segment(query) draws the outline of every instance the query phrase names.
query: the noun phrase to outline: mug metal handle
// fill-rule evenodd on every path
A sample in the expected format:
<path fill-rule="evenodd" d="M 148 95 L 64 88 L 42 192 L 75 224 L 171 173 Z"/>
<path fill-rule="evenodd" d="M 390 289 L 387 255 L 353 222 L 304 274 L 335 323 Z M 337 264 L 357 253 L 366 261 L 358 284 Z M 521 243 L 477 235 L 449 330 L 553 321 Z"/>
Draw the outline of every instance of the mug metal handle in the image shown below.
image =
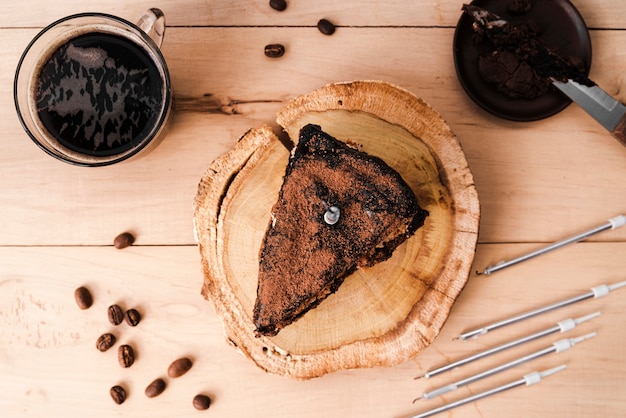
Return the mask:
<path fill-rule="evenodd" d="M 151 8 L 142 14 L 137 21 L 137 26 L 141 29 L 153 40 L 157 47 L 161 47 L 165 32 L 165 17 L 163 12 L 157 8 Z"/>

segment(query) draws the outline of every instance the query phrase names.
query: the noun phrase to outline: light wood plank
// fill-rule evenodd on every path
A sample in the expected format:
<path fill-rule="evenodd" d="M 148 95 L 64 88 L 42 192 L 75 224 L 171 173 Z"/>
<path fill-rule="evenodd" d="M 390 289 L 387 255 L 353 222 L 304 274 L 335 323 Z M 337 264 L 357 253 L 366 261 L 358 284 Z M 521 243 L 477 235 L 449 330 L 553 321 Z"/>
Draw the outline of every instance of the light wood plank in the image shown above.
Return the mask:
<path fill-rule="evenodd" d="M 146 9 L 156 7 L 163 9 L 169 26 L 305 26 L 314 27 L 319 19 L 327 18 L 339 26 L 393 26 L 454 27 L 461 14 L 461 5 L 470 1 L 414 1 L 394 0 L 382 2 L 375 0 L 365 0 L 357 2 L 337 2 L 333 0 L 319 0 L 314 2 L 302 0 L 288 1 L 288 8 L 283 12 L 278 12 L 270 8 L 267 0 L 231 1 L 164 0 L 160 1 L 141 0 L 130 2 L 119 0 L 111 1 L 93 0 L 88 3 L 78 0 L 68 0 L 53 2 L 43 2 L 39 0 L 6 3 L 0 21 L 0 27 L 43 27 L 58 19 L 71 14 L 94 11 L 113 14 L 133 21 Z M 572 0 L 590 28 L 625 28 L 623 17 L 626 13 L 626 4 L 618 0 Z"/>
<path fill-rule="evenodd" d="M 470 101 L 457 82 L 450 53 L 452 29 L 347 29 L 335 38 L 312 39 L 309 30 L 300 28 L 267 29 L 179 28 L 170 30 L 164 46 L 181 110 L 176 114 L 169 135 L 155 151 L 143 159 L 111 167 L 90 170 L 73 167 L 53 160 L 32 144 L 19 125 L 12 101 L 12 75 L 20 53 L 35 31 L 31 29 L 5 30 L 0 42 L 0 123 L 5 131 L 4 150 L 0 157 L 0 219 L 7 220 L 0 236 L 0 245 L 69 245 L 73 244 L 110 245 L 114 236 L 126 228 L 136 231 L 139 244 L 192 244 L 191 205 L 199 179 L 213 159 L 231 149 L 237 139 L 249 129 L 270 122 L 276 129 L 275 114 L 285 101 L 330 82 L 359 79 L 380 79 L 397 84 L 420 96 L 440 112 L 460 139 L 474 174 L 483 211 L 480 236 L 481 242 L 553 241 L 585 227 L 594 225 L 623 212 L 626 192 L 626 150 L 575 105 L 550 119 L 528 123 L 508 122 L 489 115 Z M 616 46 L 626 44 L 626 33 L 617 31 L 593 32 L 594 64 L 591 75 L 617 97 L 626 100 L 626 88 L 618 70 L 626 66 L 626 52 Z M 262 55 L 263 44 L 290 38 L 289 50 L 284 59 L 270 60 Z M 616 231 L 594 239 L 611 240 L 626 238 L 626 231 Z M 403 45 L 419 45 L 407 50 Z"/>
<path fill-rule="evenodd" d="M 156 247 L 133 247 L 120 251 L 104 247 L 4 247 L 0 253 L 0 333 L 0 408 L 5 416 L 165 416 L 190 417 L 199 414 L 190 406 L 193 395 L 204 391 L 215 398 L 210 414 L 216 417 L 268 416 L 281 417 L 404 417 L 441 404 L 441 399 L 411 403 L 421 392 L 443 385 L 551 344 L 558 339 L 597 331 L 599 336 L 563 353 L 549 356 L 445 396 L 450 401 L 517 377 L 522 373 L 567 363 L 568 369 L 531 388 L 523 388 L 474 403 L 454 412 L 452 416 L 493 418 L 511 415 L 511 411 L 524 411 L 524 416 L 583 418 L 591 416 L 618 417 L 626 408 L 626 401 L 622 394 L 626 379 L 626 365 L 622 358 L 626 335 L 622 325 L 626 309 L 625 288 L 602 299 L 587 301 L 469 341 L 452 340 L 462 331 L 586 291 L 592 286 L 624 280 L 625 259 L 614 255 L 626 252 L 625 243 L 586 243 L 565 249 L 489 276 L 471 277 L 437 340 L 419 356 L 396 367 L 345 371 L 306 381 L 297 381 L 264 373 L 225 342 L 220 323 L 210 303 L 200 297 L 201 276 L 198 249 L 194 246 Z M 587 314 L 601 309 L 602 316 L 567 334 L 558 334 L 428 380 L 413 380 L 429 369 L 519 336 L 552 326 L 556 321 Z M 142 392 L 151 379 L 165 375 L 169 362 L 182 355 L 192 356 L 195 364 L 188 374 L 178 379 L 168 379 L 168 388 L 159 398 L 147 399 Z M 119 341 L 134 344 L 139 358 L 129 370 L 118 367 L 115 348 L 102 354 L 94 348 L 98 335 L 111 330 L 118 334 Z M 527 245 L 479 245 L 473 269 L 532 248 Z M 109 325 L 106 316 L 106 307 L 113 303 L 138 308 L 144 317 L 136 328 Z M 79 311 L 73 299 L 73 290 L 80 285 L 88 285 L 96 301 L 89 310 Z M 121 382 L 129 388 L 129 400 L 119 407 L 108 396 L 109 386 Z"/>
<path fill-rule="evenodd" d="M 567 363 L 568 369 L 535 387 L 521 389 L 469 405 L 450 414 L 456 417 L 548 416 L 574 418 L 622 416 L 626 409 L 624 348 L 625 289 L 468 342 L 453 340 L 459 333 L 497 319 L 588 290 L 591 286 L 625 280 L 626 229 L 602 234 L 589 243 L 578 244 L 490 276 L 471 276 L 438 339 L 419 356 L 396 367 L 345 371 L 302 382 L 263 373 L 225 341 L 221 324 L 210 303 L 200 297 L 202 274 L 192 231 L 192 202 L 200 177 L 213 159 L 229 150 L 247 129 L 273 123 L 276 113 L 285 101 L 331 82 L 361 79 L 382 79 L 409 89 L 437 109 L 459 137 L 474 175 L 482 210 L 478 249 L 472 271 L 520 254 L 624 212 L 626 150 L 575 105 L 550 119 L 529 123 L 507 122 L 482 112 L 464 93 L 456 79 L 451 53 L 453 33 L 463 1 L 411 2 L 401 0 L 348 2 L 291 0 L 286 12 L 271 11 L 266 0 L 237 1 L 42 1 L 28 0 L 4 4 L 0 22 L 0 124 L 4 136 L 0 156 L 0 337 L 0 411 L 1 416 L 197 416 L 190 399 L 201 391 L 213 396 L 212 416 L 341 417 L 403 417 L 514 378 L 525 372 Z M 173 77 L 177 111 L 168 137 L 153 153 L 138 161 L 95 170 L 75 168 L 52 160 L 34 146 L 19 126 L 12 100 L 13 73 L 24 47 L 42 27 L 68 14 L 96 9 L 132 20 L 150 6 L 164 9 L 168 24 L 163 50 Z M 570 335 L 597 331 L 599 336 L 565 353 L 545 358 L 436 400 L 411 403 L 420 393 L 544 346 L 562 336 L 545 339 L 432 379 L 412 379 L 446 362 L 553 324 L 556 320 L 583 315 L 600 309 L 603 315 Z M 626 65 L 626 2 L 615 0 L 573 0 L 590 28 L 593 45 L 592 78 L 621 101 L 626 101 L 623 70 Z M 117 365 L 115 352 L 99 353 L 94 346 L 98 334 L 113 329 L 106 320 L 106 306 L 115 302 L 139 308 L 145 317 L 138 328 L 116 327 L 121 341 L 137 344 L 138 363 L 126 371 Z M 165 375 L 168 363 L 181 355 L 190 355 L 196 363 L 187 376 L 169 380 L 166 392 L 156 399 L 147 399 L 142 392 L 151 379 Z M 73 289 L 82 283 L 91 286 L 97 301 L 89 311 L 80 311 L 73 302 Z M 111 247 L 114 235 L 128 229 L 138 234 L 137 245 L 119 252 Z M 123 406 L 114 405 L 108 394 L 109 386 L 121 382 L 129 386 L 130 398 Z M 262 48 L 269 42 L 285 43 L 288 52 L 279 60 L 266 59 Z M 322 36 L 314 26 L 324 16 L 340 26 L 333 37 Z"/>

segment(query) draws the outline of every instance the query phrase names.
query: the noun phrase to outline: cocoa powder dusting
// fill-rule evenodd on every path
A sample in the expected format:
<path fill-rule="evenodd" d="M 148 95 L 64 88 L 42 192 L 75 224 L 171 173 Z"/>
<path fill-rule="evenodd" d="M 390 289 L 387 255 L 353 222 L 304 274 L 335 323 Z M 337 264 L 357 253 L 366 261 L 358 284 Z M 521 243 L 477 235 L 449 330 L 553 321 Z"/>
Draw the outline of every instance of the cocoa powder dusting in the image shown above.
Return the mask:
<path fill-rule="evenodd" d="M 398 174 L 379 159 L 352 149 L 310 125 L 302 129 L 300 142 L 287 168 L 284 182 L 273 210 L 273 221 L 268 228 L 260 253 L 259 281 L 254 312 L 257 330 L 260 334 L 273 335 L 281 328 L 299 317 L 339 287 L 345 277 L 355 269 L 360 259 L 367 265 L 373 259 L 378 261 L 388 258 L 395 247 L 414 232 L 423 222 L 427 213 L 418 207 L 414 194 Z M 331 225 L 324 221 L 324 213 L 333 205 L 342 211 L 339 220 Z M 405 236 L 390 248 L 381 245 L 391 231 L 401 230 Z"/>

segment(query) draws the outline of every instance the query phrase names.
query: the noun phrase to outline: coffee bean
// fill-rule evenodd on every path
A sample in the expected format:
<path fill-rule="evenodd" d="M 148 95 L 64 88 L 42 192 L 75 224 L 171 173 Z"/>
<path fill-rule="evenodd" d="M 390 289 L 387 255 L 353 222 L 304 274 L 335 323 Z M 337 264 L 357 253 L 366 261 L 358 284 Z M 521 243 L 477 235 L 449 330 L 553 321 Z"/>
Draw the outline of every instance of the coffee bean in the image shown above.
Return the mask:
<path fill-rule="evenodd" d="M 80 309 L 87 309 L 92 306 L 93 302 L 93 298 L 92 298 L 91 294 L 87 288 L 81 286 L 75 290 L 74 294 L 75 298 L 77 304 Z"/>
<path fill-rule="evenodd" d="M 284 55 L 285 51 L 285 47 L 283 45 L 279 44 L 270 44 L 265 46 L 264 51 L 265 55 L 270 58 L 278 58 Z"/>
<path fill-rule="evenodd" d="M 287 2 L 284 0 L 270 0 L 269 5 L 270 3 L 270 7 L 278 11 L 283 11 L 285 10 L 287 6 Z"/>
<path fill-rule="evenodd" d="M 114 402 L 119 405 L 123 403 L 126 399 L 127 395 L 125 390 L 122 386 L 116 385 L 110 388 L 110 395 Z"/>
<path fill-rule="evenodd" d="M 155 397 L 159 395 L 165 390 L 166 386 L 166 382 L 161 378 L 157 378 L 146 387 L 145 391 L 145 395 L 150 398 L 151 398 Z"/>
<path fill-rule="evenodd" d="M 135 356 L 133 348 L 129 345 L 121 345 L 118 349 L 118 360 L 120 365 L 125 368 L 131 367 L 135 360 Z"/>
<path fill-rule="evenodd" d="M 116 236 L 113 243 L 115 248 L 120 249 L 126 248 L 127 247 L 133 244 L 135 240 L 135 238 L 132 234 L 128 232 L 124 232 Z"/>
<path fill-rule="evenodd" d="M 109 333 L 105 333 L 98 338 L 96 343 L 96 347 L 99 351 L 104 352 L 111 348 L 115 343 L 116 342 L 116 338 L 113 334 Z"/>
<path fill-rule="evenodd" d="M 111 323 L 112 324 L 117 326 L 118 325 L 124 320 L 124 314 L 120 306 L 116 304 L 115 304 L 108 307 L 108 318 Z"/>
<path fill-rule="evenodd" d="M 133 308 L 132 308 L 126 311 L 126 321 L 129 325 L 134 327 L 135 326 L 140 322 L 141 318 L 141 316 L 137 310 Z"/>
<path fill-rule="evenodd" d="M 200 394 L 197 394 L 193 399 L 193 406 L 198 410 L 205 410 L 209 408 L 211 403 L 211 398 L 208 396 Z"/>
<path fill-rule="evenodd" d="M 178 359 L 171 363 L 168 369 L 168 376 L 174 378 L 179 377 L 183 375 L 188 371 L 189 371 L 192 366 L 192 362 L 188 357 L 184 357 Z"/>
<path fill-rule="evenodd" d="M 326 35 L 332 35 L 335 31 L 336 27 L 333 23 L 326 19 L 322 19 L 318 21 L 317 26 L 318 30 L 322 33 Z"/>

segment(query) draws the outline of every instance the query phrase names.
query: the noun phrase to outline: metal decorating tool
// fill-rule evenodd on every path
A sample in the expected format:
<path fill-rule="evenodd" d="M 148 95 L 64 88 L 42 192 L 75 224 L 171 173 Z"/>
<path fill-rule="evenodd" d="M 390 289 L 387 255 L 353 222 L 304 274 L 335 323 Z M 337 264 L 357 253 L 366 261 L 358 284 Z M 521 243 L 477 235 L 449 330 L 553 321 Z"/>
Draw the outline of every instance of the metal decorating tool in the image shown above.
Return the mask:
<path fill-rule="evenodd" d="M 575 319 L 570 318 L 560 321 L 556 325 L 546 329 L 497 346 L 443 366 L 427 372 L 423 375 L 426 379 L 453 369 L 472 362 L 522 344 L 527 343 L 548 335 L 559 332 L 563 333 L 573 329 L 579 324 L 600 316 L 600 311 Z"/>
<path fill-rule="evenodd" d="M 626 146 L 626 106 L 607 93 L 597 85 L 587 86 L 570 79 L 566 81 L 553 80 L 552 84 L 571 99 L 597 121 L 621 143 Z"/>
<path fill-rule="evenodd" d="M 536 371 L 525 375 L 522 378 L 503 385 L 459 400 L 421 413 L 410 418 L 426 418 L 471 402 L 496 394 L 507 391 L 508 390 L 523 385 L 529 386 L 540 382 L 542 379 L 565 369 L 567 365 L 561 365 L 561 366 L 540 372 Z"/>
<path fill-rule="evenodd" d="M 508 261 L 503 261 L 492 266 L 487 267 L 482 273 L 476 272 L 478 275 L 482 274 L 489 275 L 500 270 L 554 250 L 575 242 L 581 241 L 593 235 L 609 229 L 616 229 L 625 225 L 626 225 L 626 215 L 620 215 L 611 219 L 606 223 L 586 231 L 561 240 L 550 245 L 527 254 Z"/>
<path fill-rule="evenodd" d="M 459 338 L 464 340 L 482 335 L 492 330 L 521 321 L 546 312 L 570 305 L 591 298 L 599 298 L 607 295 L 612 291 L 620 288 L 626 286 L 626 281 L 621 282 L 610 285 L 603 284 L 592 288 L 589 292 L 542 307 L 480 328 L 475 330 L 469 331 L 460 335 Z"/>
<path fill-rule="evenodd" d="M 559 353 L 567 350 L 579 343 L 596 336 L 596 332 L 574 338 L 564 339 L 557 341 L 545 348 L 482 372 L 428 392 L 424 392 L 421 398 L 415 399 L 429 399 L 446 394 L 466 385 L 496 374 L 551 353 Z"/>

